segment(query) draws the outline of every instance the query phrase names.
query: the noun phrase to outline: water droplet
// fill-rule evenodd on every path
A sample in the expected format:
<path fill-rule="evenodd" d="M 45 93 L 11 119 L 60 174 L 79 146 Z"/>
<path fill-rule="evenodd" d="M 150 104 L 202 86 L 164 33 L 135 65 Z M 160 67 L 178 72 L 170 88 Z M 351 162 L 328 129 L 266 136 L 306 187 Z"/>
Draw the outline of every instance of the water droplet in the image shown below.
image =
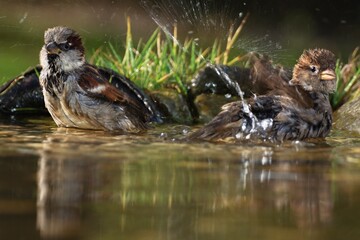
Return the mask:
<path fill-rule="evenodd" d="M 21 24 L 26 20 L 28 16 L 28 12 L 27 12 L 25 13 L 24 13 L 23 17 L 20 19 L 19 24 Z"/>
<path fill-rule="evenodd" d="M 242 132 L 240 132 L 236 134 L 235 137 L 235 138 L 239 140 L 243 138 L 243 136 Z"/>
<path fill-rule="evenodd" d="M 232 96 L 229 92 L 227 95 L 226 93 L 224 97 L 227 99 L 230 99 Z"/>
<path fill-rule="evenodd" d="M 246 130 L 246 121 L 244 120 L 241 127 L 241 130 L 244 131 Z"/>
<path fill-rule="evenodd" d="M 246 168 L 249 167 L 249 161 L 245 161 L 244 164 L 245 169 Z"/>
<path fill-rule="evenodd" d="M 262 165 L 266 165 L 269 164 L 269 158 L 267 156 L 263 156 L 261 160 Z"/>
<path fill-rule="evenodd" d="M 168 134 L 163 132 L 161 133 L 160 134 L 160 138 L 167 138 L 168 136 Z"/>
<path fill-rule="evenodd" d="M 186 135 L 190 132 L 189 129 L 185 128 L 183 129 L 182 130 L 182 134 L 185 135 Z"/>
<path fill-rule="evenodd" d="M 260 182 L 263 183 L 266 177 L 265 176 L 265 170 L 262 170 L 260 176 Z"/>
<path fill-rule="evenodd" d="M 269 118 L 271 119 L 265 119 L 261 121 L 260 121 L 259 125 L 262 129 L 263 131 L 267 131 L 268 129 L 272 127 L 273 123 L 273 119 Z"/>

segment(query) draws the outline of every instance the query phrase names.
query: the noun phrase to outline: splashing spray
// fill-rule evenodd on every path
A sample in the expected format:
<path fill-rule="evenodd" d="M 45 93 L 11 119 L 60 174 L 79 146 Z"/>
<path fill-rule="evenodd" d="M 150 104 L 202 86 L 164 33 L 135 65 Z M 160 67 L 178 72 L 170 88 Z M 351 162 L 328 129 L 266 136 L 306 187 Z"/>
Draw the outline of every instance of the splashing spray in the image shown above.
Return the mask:
<path fill-rule="evenodd" d="M 178 38 L 171 33 L 170 28 L 177 25 L 182 22 L 189 24 L 194 27 L 199 26 L 204 29 L 209 30 L 218 26 L 225 30 L 225 13 L 217 14 L 218 18 L 210 16 L 210 4 L 205 1 L 187 0 L 189 1 L 179 0 L 170 2 L 165 0 L 153 2 L 150 0 L 144 0 L 140 2 L 144 8 L 149 14 L 152 19 L 165 34 L 180 48 L 187 53 L 187 49 L 183 47 Z M 213 69 L 224 82 L 229 87 L 235 90 L 241 100 L 243 111 L 251 122 L 249 123 L 244 120 L 242 128 L 249 124 L 251 125 L 251 130 L 248 136 L 249 138 L 252 132 L 257 132 L 260 127 L 263 127 L 263 123 L 259 122 L 256 117 L 251 111 L 244 97 L 244 93 L 241 88 L 238 82 L 232 80 L 226 72 L 221 67 L 210 62 L 199 52 L 199 56 L 204 60 L 208 62 L 207 66 Z M 242 11 L 238 16 L 241 21 L 239 26 L 233 35 L 233 31 L 235 23 L 232 24 L 230 32 L 228 34 L 227 45 L 224 58 L 224 64 L 227 64 L 228 55 L 231 49 L 235 45 L 235 40 L 240 33 L 250 14 L 243 16 Z"/>

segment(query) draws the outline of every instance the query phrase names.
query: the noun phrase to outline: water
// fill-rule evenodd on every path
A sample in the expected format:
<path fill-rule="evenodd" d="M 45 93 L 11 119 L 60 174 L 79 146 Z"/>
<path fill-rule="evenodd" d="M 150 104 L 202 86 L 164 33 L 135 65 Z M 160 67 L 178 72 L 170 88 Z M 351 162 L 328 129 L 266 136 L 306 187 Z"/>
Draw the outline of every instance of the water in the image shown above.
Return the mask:
<path fill-rule="evenodd" d="M 346 133 L 333 132 L 330 137 L 322 141 L 285 143 L 281 145 L 265 143 L 232 144 L 188 143 L 175 142 L 171 139 L 180 137 L 185 127 L 172 125 L 152 129 L 148 134 L 141 136 L 111 135 L 103 132 L 56 128 L 50 117 L 1 120 L 0 127 L 0 180 L 0 230 L 2 239 L 179 239 L 288 239 L 290 235 L 295 239 L 337 239 L 341 238 L 355 239 L 359 236 L 360 164 L 360 138 Z"/>

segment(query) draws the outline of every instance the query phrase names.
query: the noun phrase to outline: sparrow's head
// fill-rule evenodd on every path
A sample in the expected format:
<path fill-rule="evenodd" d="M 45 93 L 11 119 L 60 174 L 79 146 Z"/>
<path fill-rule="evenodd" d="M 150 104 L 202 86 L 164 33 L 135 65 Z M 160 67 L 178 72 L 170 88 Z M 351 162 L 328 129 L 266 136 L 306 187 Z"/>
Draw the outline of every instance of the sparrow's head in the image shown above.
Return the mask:
<path fill-rule="evenodd" d="M 329 93 L 335 91 L 336 85 L 336 79 L 335 68 L 336 62 L 334 54 L 328 50 L 322 49 L 313 49 L 309 50 L 305 50 L 298 60 L 293 70 L 293 77 L 289 83 L 292 85 L 299 85 L 303 87 L 306 91 L 313 91 Z"/>
<path fill-rule="evenodd" d="M 70 28 L 58 26 L 58 27 L 51 28 L 45 31 L 44 38 L 44 45 L 40 53 L 40 61 L 42 66 L 44 67 L 49 65 L 53 65 L 57 67 L 61 70 L 65 72 L 73 71 L 82 66 L 85 62 L 84 47 L 83 47 L 81 38 L 78 33 L 71 29 Z"/>

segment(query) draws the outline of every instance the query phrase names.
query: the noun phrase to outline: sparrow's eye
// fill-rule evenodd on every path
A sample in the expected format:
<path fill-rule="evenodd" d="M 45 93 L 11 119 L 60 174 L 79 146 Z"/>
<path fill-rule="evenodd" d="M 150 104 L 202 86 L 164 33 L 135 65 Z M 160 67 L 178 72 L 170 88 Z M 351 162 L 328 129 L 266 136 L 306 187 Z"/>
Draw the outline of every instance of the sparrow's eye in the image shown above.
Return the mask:
<path fill-rule="evenodd" d="M 310 66 L 310 70 L 314 73 L 318 72 L 318 68 L 316 66 L 312 65 Z"/>
<path fill-rule="evenodd" d="M 67 42 L 59 44 L 59 47 L 62 49 L 60 50 L 67 51 L 71 49 L 71 44 Z"/>

